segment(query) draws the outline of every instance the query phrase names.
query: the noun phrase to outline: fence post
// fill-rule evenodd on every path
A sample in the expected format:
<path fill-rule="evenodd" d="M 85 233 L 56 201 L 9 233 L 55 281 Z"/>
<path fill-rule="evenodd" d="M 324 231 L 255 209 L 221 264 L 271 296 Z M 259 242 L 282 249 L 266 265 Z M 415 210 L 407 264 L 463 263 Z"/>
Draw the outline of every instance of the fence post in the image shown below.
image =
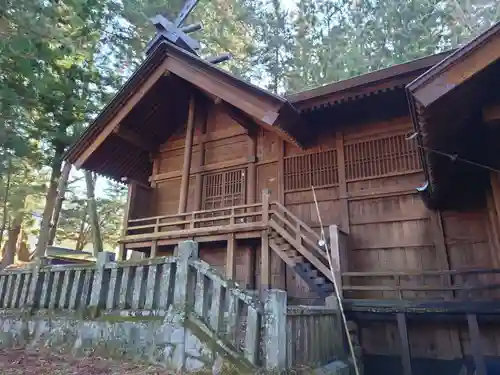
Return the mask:
<path fill-rule="evenodd" d="M 339 301 L 335 295 L 332 295 L 325 298 L 325 306 L 329 309 L 336 310 L 336 314 L 334 326 L 335 332 L 334 336 L 329 339 L 333 341 L 333 349 L 335 353 L 335 357 L 341 359 L 346 359 L 345 347 L 344 342 L 346 338 L 345 336 L 345 332 L 339 305 Z"/>
<path fill-rule="evenodd" d="M 114 259 L 113 254 L 109 252 L 99 252 L 97 256 L 96 263 L 96 270 L 93 281 L 90 303 L 90 307 L 94 309 L 93 314 L 96 315 L 102 298 L 101 297 L 105 289 L 109 287 L 109 282 L 104 282 L 105 265 L 110 262 Z M 105 306 L 106 302 L 103 303 Z M 108 293 L 113 291 L 108 291 Z"/>
<path fill-rule="evenodd" d="M 265 345 L 264 350 L 266 370 L 281 371 L 286 369 L 287 362 L 286 347 L 287 339 L 286 335 L 287 317 L 287 293 L 281 290 L 269 289 L 267 293 L 264 305 L 264 341 Z"/>
<path fill-rule="evenodd" d="M 185 346 L 186 334 L 185 323 L 187 316 L 188 291 L 191 286 L 194 291 L 194 285 L 190 286 L 188 282 L 192 281 L 189 270 L 189 259 L 198 258 L 198 246 L 197 242 L 191 241 L 185 241 L 178 244 L 175 254 L 178 258 L 175 276 L 173 302 L 169 307 L 164 322 L 168 330 L 165 335 L 169 337 L 170 342 L 174 347 L 170 360 L 173 366 L 178 371 L 182 372 L 184 369 L 186 356 L 185 351 Z"/>
<path fill-rule="evenodd" d="M 31 310 L 36 307 L 40 307 L 38 305 L 40 296 L 36 294 L 41 291 L 41 284 L 39 288 L 40 280 L 39 282 L 40 276 L 40 269 L 48 264 L 48 260 L 43 257 L 36 260 L 33 267 L 31 281 L 26 302 L 26 307 Z"/>

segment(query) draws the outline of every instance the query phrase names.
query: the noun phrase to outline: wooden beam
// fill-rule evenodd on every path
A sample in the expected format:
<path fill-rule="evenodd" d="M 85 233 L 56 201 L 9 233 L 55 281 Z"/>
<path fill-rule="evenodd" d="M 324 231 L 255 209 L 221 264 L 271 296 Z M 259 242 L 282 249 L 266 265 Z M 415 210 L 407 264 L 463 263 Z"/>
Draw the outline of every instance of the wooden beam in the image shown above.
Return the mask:
<path fill-rule="evenodd" d="M 183 167 L 181 179 L 179 206 L 178 212 L 182 213 L 186 212 L 190 173 L 190 169 L 191 161 L 194 130 L 195 98 L 193 94 L 190 99 L 189 108 L 188 120 L 186 134 L 185 147 L 184 152 Z"/>
<path fill-rule="evenodd" d="M 138 133 L 132 130 L 127 129 L 120 125 L 118 125 L 112 132 L 129 143 L 137 147 L 142 150 L 150 152 L 154 151 L 156 147 L 153 143 L 146 140 Z"/>
<path fill-rule="evenodd" d="M 268 119 L 272 119 L 275 114 L 276 118 L 283 103 L 277 99 L 265 96 L 256 92 L 252 95 L 246 90 L 231 83 L 214 77 L 208 74 L 208 73 L 173 56 L 170 56 L 166 61 L 168 70 L 191 83 L 199 88 L 204 90 L 238 108 L 253 117 L 268 123 Z"/>
<path fill-rule="evenodd" d="M 227 279 L 232 280 L 234 280 L 236 275 L 235 274 L 235 250 L 236 244 L 235 237 L 234 233 L 230 233 L 228 236 L 227 242 L 226 263 L 226 275 Z"/>
<path fill-rule="evenodd" d="M 495 104 L 483 108 L 483 119 L 486 123 L 491 122 L 499 121 L 500 119 L 500 104 Z"/>
<path fill-rule="evenodd" d="M 85 150 L 77 159 L 74 164 L 77 168 L 81 168 L 83 164 L 90 156 L 105 140 L 130 112 L 153 86 L 163 75 L 167 69 L 169 59 L 166 59 L 148 78 L 126 103 L 108 123 L 93 142 Z"/>

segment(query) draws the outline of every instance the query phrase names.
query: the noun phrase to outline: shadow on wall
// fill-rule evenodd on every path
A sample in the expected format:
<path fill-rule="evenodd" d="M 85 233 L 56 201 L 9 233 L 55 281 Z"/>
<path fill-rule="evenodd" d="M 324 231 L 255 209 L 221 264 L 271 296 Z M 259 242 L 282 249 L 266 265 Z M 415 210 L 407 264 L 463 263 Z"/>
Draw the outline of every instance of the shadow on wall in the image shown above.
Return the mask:
<path fill-rule="evenodd" d="M 412 375 L 431 375 L 435 374 L 444 375 L 465 375 L 474 374 L 474 362 L 472 357 L 466 357 L 465 359 L 459 358 L 452 360 L 444 360 L 424 358 L 412 358 Z M 363 357 L 365 369 L 365 375 L 377 375 L 382 374 L 403 375 L 401 360 L 399 356 L 388 356 L 366 355 Z M 487 375 L 500 375 L 500 357 L 486 357 Z M 467 370 L 463 371 L 464 364 Z"/>

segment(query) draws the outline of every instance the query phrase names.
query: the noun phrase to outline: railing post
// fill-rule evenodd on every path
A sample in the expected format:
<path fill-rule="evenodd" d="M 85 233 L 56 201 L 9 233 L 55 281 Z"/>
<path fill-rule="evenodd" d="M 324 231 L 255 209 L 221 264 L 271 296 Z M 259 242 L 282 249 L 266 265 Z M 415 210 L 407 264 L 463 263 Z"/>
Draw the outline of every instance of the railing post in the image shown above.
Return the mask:
<path fill-rule="evenodd" d="M 231 207 L 230 216 L 230 220 L 229 224 L 231 225 L 235 224 L 235 212 L 234 207 Z"/>
<path fill-rule="evenodd" d="M 345 263 L 346 261 L 345 256 L 347 255 L 345 251 L 345 245 L 340 237 L 341 235 L 339 229 L 337 225 L 329 225 L 330 245 L 330 254 L 328 254 L 331 260 L 336 284 L 341 298 L 342 296 L 342 272 L 345 271 Z"/>
<path fill-rule="evenodd" d="M 287 339 L 286 335 L 287 317 L 287 295 L 286 291 L 270 289 L 267 293 L 264 306 L 264 334 L 265 350 L 264 350 L 266 370 L 281 371 L 285 370 L 287 364 L 286 357 Z"/>
<path fill-rule="evenodd" d="M 195 227 L 195 212 L 192 212 L 190 216 L 191 216 L 190 221 L 190 229 L 194 229 Z"/>
<path fill-rule="evenodd" d="M 106 304 L 106 299 L 102 299 L 103 292 L 109 287 L 109 279 L 106 283 L 104 272 L 105 273 L 105 265 L 113 260 L 113 254 L 109 252 L 100 252 L 97 254 L 96 267 L 96 271 L 94 275 L 90 301 L 90 307 L 97 310 L 101 306 Z M 95 315 L 97 312 L 95 310 Z M 108 289 L 108 293 L 110 292 Z M 101 301 L 103 302 L 101 305 Z"/>
<path fill-rule="evenodd" d="M 334 335 L 330 338 L 333 342 L 333 346 L 336 358 L 345 359 L 344 342 L 344 337 L 345 333 L 338 299 L 334 294 L 325 298 L 325 306 L 329 309 L 336 310 L 335 322 L 334 326 L 336 331 Z"/>
<path fill-rule="evenodd" d="M 198 258 L 198 244 L 192 240 L 179 243 L 176 253 L 178 257 L 175 278 L 173 299 L 173 303 L 168 309 L 164 322 L 165 327 L 169 330 L 167 335 L 170 339 L 171 343 L 175 348 L 171 358 L 173 367 L 178 371 L 183 372 L 186 357 L 185 348 L 186 335 L 185 324 L 187 317 L 188 291 L 191 286 L 194 291 L 195 285 L 189 286 L 189 281 L 193 279 L 190 277 L 189 262 L 189 258 Z"/>
<path fill-rule="evenodd" d="M 261 201 L 262 205 L 262 222 L 267 225 L 269 218 L 269 199 L 270 193 L 269 189 L 263 189 L 262 193 L 262 197 Z"/>

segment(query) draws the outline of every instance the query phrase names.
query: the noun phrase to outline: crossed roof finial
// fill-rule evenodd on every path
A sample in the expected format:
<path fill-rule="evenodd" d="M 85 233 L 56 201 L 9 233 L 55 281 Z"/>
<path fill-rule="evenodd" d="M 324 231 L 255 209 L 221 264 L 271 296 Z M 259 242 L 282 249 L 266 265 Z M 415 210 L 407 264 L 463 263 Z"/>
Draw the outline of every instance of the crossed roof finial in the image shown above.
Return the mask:
<path fill-rule="evenodd" d="M 149 43 L 146 49 L 146 54 L 149 54 L 160 40 L 167 40 L 173 44 L 193 54 L 198 56 L 198 52 L 200 48 L 200 42 L 188 35 L 188 34 L 202 29 L 202 25 L 199 23 L 183 26 L 184 22 L 200 0 L 187 0 L 176 19 L 172 22 L 167 19 L 166 15 L 162 14 L 157 15 L 151 19 L 152 23 L 156 26 L 157 34 Z M 223 54 L 223 55 L 208 59 L 206 60 L 215 64 L 225 61 L 231 58 L 231 55 L 227 54 Z"/>

